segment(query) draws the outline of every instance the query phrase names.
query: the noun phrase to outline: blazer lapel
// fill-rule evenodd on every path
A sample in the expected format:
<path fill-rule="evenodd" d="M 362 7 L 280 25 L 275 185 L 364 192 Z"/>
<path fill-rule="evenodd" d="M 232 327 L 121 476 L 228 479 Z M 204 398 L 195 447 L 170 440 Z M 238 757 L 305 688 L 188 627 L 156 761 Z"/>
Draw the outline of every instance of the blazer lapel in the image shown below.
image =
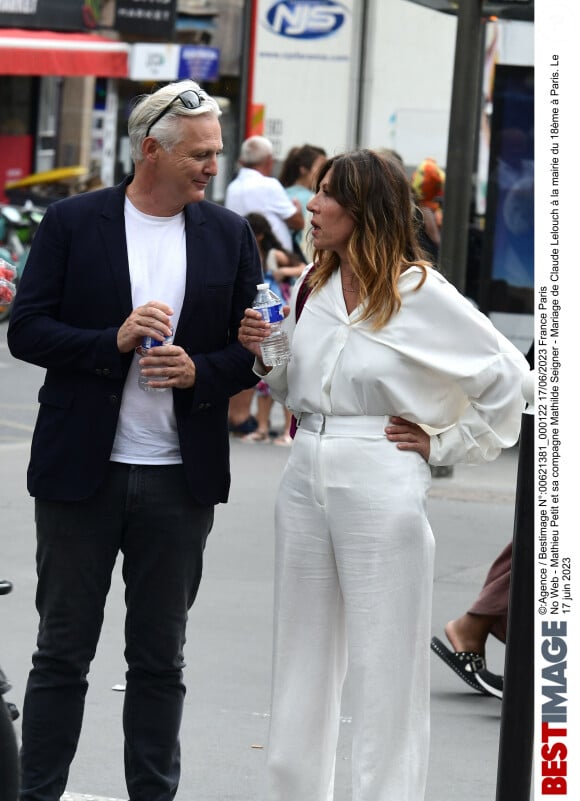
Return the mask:
<path fill-rule="evenodd" d="M 131 178 L 116 187 L 104 204 L 99 222 L 109 267 L 124 316 L 128 316 L 132 310 L 132 300 L 124 215 L 125 190 Z M 186 260 L 186 280 L 184 300 L 175 337 L 177 338 L 180 328 L 187 323 L 195 305 L 194 300 L 203 294 L 206 281 L 205 267 L 209 258 L 207 241 L 203 229 L 205 218 L 199 204 L 191 204 L 185 208 Z"/>
<path fill-rule="evenodd" d="M 121 306 L 123 316 L 128 317 L 132 310 L 132 300 L 124 215 L 125 189 L 131 179 L 127 179 L 120 185 L 116 186 L 103 207 L 99 223 L 109 266 Z"/>
<path fill-rule="evenodd" d="M 186 325 L 192 313 L 197 299 L 203 294 L 206 281 L 205 268 L 208 256 L 206 239 L 203 229 L 205 219 L 199 204 L 195 203 L 185 207 L 186 268 L 186 281 L 184 299 L 175 337 L 179 335 L 180 328 Z"/>

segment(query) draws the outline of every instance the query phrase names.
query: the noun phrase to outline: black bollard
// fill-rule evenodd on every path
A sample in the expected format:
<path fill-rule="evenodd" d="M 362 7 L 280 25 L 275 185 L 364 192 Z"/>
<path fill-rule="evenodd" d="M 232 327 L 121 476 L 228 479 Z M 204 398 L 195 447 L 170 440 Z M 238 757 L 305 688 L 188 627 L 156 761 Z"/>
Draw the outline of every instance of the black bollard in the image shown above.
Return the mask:
<path fill-rule="evenodd" d="M 504 688 L 501 717 L 496 795 L 496 801 L 530 801 L 532 777 L 534 726 L 534 556 L 534 519 L 535 501 L 533 476 L 535 429 L 535 417 L 533 412 L 525 412 L 522 417 L 518 465 L 509 602 L 504 675 Z"/>

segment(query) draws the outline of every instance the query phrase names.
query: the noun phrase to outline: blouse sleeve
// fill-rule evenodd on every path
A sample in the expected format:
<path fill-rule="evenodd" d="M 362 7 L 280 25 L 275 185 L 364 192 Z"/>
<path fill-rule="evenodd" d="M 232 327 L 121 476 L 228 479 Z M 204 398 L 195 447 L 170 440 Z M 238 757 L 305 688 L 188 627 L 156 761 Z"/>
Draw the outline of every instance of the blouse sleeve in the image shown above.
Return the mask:
<path fill-rule="evenodd" d="M 508 362 L 500 358 L 495 365 L 497 369 L 494 377 L 489 370 L 490 383 L 477 395 L 469 397 L 469 403 L 456 423 L 442 432 L 431 436 L 429 463 L 433 465 L 448 465 L 460 462 L 477 463 L 492 461 L 497 457 L 502 449 L 513 446 L 518 439 L 525 402 L 522 391 L 522 383 L 529 368 L 521 364 L 518 359 Z"/>
<path fill-rule="evenodd" d="M 431 367 L 445 376 L 460 389 L 465 399 L 465 405 L 454 424 L 442 431 L 431 436 L 430 463 L 434 465 L 449 465 L 457 462 L 480 463 L 494 460 L 502 449 L 513 446 L 518 440 L 525 403 L 522 386 L 530 368 L 523 354 L 493 326 L 490 320 L 478 311 L 450 285 L 446 282 L 436 287 L 435 296 L 438 301 L 438 317 L 446 320 L 445 326 L 439 326 L 436 339 L 437 344 L 431 351 Z"/>

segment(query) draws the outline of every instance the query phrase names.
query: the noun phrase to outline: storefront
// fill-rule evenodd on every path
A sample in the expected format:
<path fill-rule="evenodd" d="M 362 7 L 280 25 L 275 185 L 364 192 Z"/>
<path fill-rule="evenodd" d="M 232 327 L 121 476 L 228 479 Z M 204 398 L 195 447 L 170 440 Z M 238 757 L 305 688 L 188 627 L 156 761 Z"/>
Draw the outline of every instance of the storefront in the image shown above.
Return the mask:
<path fill-rule="evenodd" d="M 136 97 L 163 84 L 183 78 L 193 78 L 219 100 L 223 112 L 222 123 L 225 151 L 220 171 L 221 181 L 212 182 L 212 200 L 223 200 L 226 183 L 235 166 L 240 136 L 241 30 L 244 6 L 231 0 L 117 0 L 23 0 L 18 6 L 22 13 L 6 13 L 0 0 L 0 99 L 3 117 L 0 121 L 0 201 L 3 185 L 33 173 L 64 167 L 84 166 L 94 183 L 113 184 L 132 169 L 127 136 L 127 119 Z M 107 38 L 95 30 L 107 31 Z"/>
<path fill-rule="evenodd" d="M 85 165 L 88 171 L 93 169 L 113 175 L 114 155 L 114 140 L 107 142 L 115 134 L 117 106 L 114 79 L 128 76 L 129 45 L 90 33 L 59 33 L 48 31 L 8 28 L 0 30 L 0 105 L 3 111 L 0 121 L 0 188 L 33 172 L 49 170 L 57 166 Z M 102 80 L 106 82 L 105 97 L 102 91 Z M 107 157 L 111 163 L 107 168 Z"/>

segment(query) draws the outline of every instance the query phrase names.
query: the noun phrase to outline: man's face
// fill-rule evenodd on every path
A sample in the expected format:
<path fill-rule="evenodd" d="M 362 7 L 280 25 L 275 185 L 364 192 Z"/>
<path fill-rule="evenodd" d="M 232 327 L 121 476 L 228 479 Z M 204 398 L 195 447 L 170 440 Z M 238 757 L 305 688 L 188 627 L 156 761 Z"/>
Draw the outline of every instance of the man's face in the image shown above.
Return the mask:
<path fill-rule="evenodd" d="M 220 122 L 211 112 L 194 117 L 180 117 L 177 122 L 180 127 L 180 139 L 170 152 L 159 149 L 159 167 L 156 178 L 163 184 L 168 196 L 179 206 L 203 200 L 209 180 L 218 173 L 217 157 L 223 150 Z"/>

